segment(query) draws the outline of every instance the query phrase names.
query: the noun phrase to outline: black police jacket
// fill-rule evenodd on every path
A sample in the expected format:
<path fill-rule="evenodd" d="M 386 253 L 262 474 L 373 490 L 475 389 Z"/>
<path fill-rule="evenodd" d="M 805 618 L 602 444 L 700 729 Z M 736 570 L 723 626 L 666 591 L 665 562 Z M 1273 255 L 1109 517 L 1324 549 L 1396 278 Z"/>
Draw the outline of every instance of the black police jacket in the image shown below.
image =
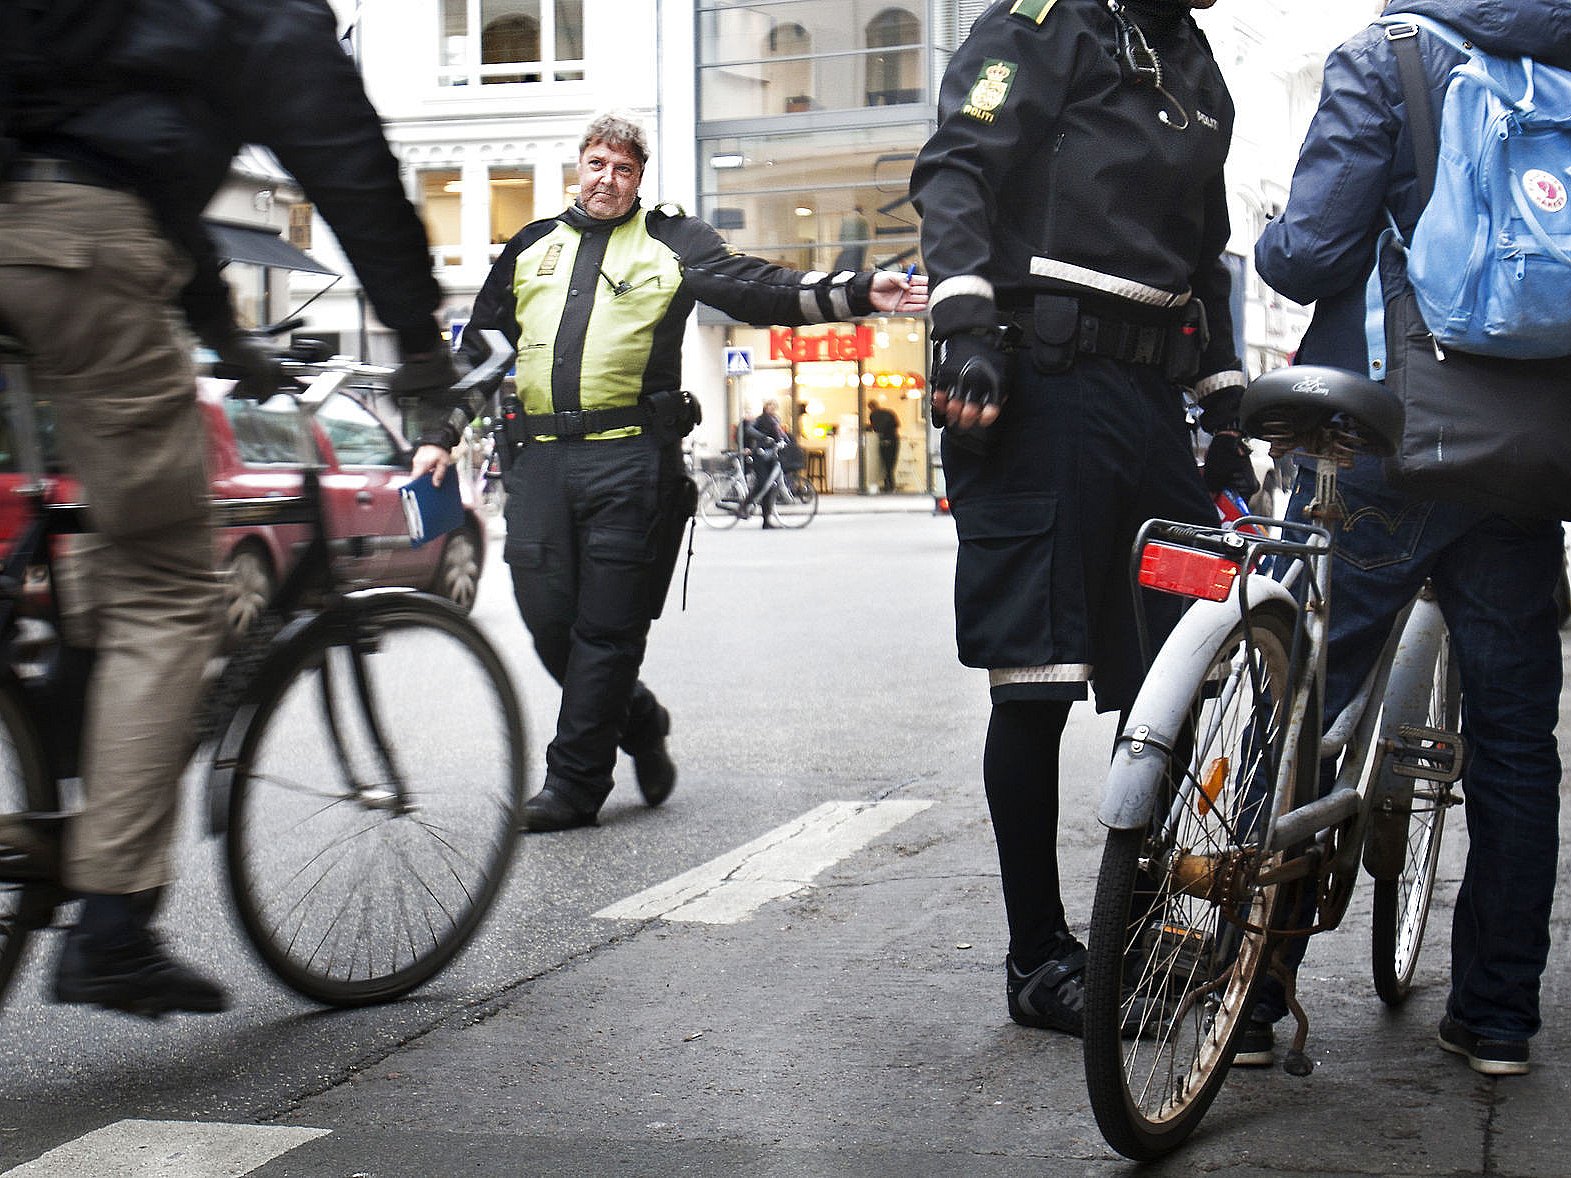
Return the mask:
<path fill-rule="evenodd" d="M 0 7 L 0 44 L 5 132 L 24 152 L 72 160 L 134 190 L 147 200 L 167 232 L 196 261 L 197 273 L 181 298 L 189 320 L 203 338 L 216 339 L 233 329 L 233 311 L 200 215 L 223 182 L 238 147 L 248 142 L 269 147 L 333 228 L 382 322 L 397 332 L 405 351 L 424 351 L 439 344 L 434 318 L 442 294 L 431 272 L 425 229 L 402 191 L 397 167 L 355 69 L 337 39 L 335 17 L 325 0 L 153 0 L 108 5 L 92 0 L 6 0 Z"/>
<path fill-rule="evenodd" d="M 1135 33 L 1121 35 L 1120 22 L 1104 0 L 1001 0 L 978 19 L 946 70 L 940 97 L 938 129 L 920 153 L 912 177 L 913 200 L 923 217 L 922 250 L 933 283 L 930 308 L 935 337 L 996 326 L 999 306 L 1022 307 L 1043 290 L 1095 298 L 1101 307 L 1128 308 L 1132 317 L 1202 300 L 1211 334 L 1195 388 L 1201 396 L 1243 384 L 1233 343 L 1229 274 L 1221 258 L 1230 233 L 1223 170 L 1232 132 L 1234 107 L 1208 46 L 1182 0 L 1126 0 L 1121 10 Z M 1160 64 L 1160 78 L 1138 71 L 1142 36 Z"/>

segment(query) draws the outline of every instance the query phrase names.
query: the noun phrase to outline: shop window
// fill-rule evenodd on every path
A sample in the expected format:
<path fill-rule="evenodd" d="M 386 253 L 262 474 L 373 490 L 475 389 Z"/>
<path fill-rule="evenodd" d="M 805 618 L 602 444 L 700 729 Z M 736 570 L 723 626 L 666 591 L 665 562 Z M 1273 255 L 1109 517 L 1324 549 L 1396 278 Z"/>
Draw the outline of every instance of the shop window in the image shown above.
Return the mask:
<path fill-rule="evenodd" d="M 461 264 L 461 218 L 462 186 L 461 173 L 456 169 L 429 169 L 418 173 L 421 217 L 424 221 L 434 263 L 440 266 L 455 266 Z"/>
<path fill-rule="evenodd" d="M 583 0 L 449 0 L 442 0 L 439 81 L 445 86 L 533 83 L 583 79 Z"/>
<path fill-rule="evenodd" d="M 917 103 L 922 101 L 920 41 L 922 24 L 915 15 L 905 9 L 891 8 L 878 13 L 866 26 L 865 38 L 868 49 L 866 105 L 872 106 Z"/>

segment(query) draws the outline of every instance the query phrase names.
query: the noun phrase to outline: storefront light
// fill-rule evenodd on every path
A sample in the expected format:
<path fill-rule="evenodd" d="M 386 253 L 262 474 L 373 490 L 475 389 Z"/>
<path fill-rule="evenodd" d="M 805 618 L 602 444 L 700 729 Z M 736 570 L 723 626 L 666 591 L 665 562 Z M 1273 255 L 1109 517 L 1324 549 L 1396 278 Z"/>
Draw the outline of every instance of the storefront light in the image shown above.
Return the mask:
<path fill-rule="evenodd" d="M 805 206 L 797 206 L 794 211 L 798 217 L 810 217 L 815 213 L 812 208 Z"/>
<path fill-rule="evenodd" d="M 744 158 L 741 154 L 732 154 L 717 154 L 711 157 L 710 164 L 713 169 L 731 169 L 743 167 Z"/>
<path fill-rule="evenodd" d="M 875 379 L 872 373 L 864 373 L 861 378 L 861 383 L 867 387 L 872 387 Z"/>

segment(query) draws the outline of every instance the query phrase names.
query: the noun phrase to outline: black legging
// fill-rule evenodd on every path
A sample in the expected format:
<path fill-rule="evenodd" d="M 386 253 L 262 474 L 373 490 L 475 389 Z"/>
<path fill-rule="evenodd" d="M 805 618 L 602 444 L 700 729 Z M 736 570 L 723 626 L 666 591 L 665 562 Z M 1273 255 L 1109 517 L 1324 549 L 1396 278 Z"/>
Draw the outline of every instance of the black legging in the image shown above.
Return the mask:
<path fill-rule="evenodd" d="M 983 760 L 983 777 L 997 844 L 1010 938 L 1009 955 L 1018 969 L 1028 972 L 1057 954 L 1060 935 L 1068 930 L 1061 895 L 1056 839 L 1059 807 L 1059 755 L 1061 738 L 1071 706 L 1068 700 L 1021 700 L 993 705 Z"/>

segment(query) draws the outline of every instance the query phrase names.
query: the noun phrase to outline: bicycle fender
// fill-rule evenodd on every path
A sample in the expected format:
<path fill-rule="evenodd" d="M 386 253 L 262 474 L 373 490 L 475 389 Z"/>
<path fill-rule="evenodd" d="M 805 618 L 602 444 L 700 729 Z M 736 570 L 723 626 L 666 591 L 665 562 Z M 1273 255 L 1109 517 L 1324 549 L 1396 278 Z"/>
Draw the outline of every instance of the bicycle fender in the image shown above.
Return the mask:
<path fill-rule="evenodd" d="M 1236 582 L 1230 596 L 1222 602 L 1197 601 L 1191 605 L 1160 649 L 1117 740 L 1098 813 L 1099 820 L 1110 829 L 1142 829 L 1148 823 L 1169 758 L 1199 677 L 1224 638 L 1238 625 L 1240 618 L 1239 588 Z M 1296 613 L 1299 607 L 1287 589 L 1277 581 L 1260 573 L 1247 577 L 1247 598 L 1252 609 L 1269 602 L 1279 603 Z"/>
<path fill-rule="evenodd" d="M 282 665 L 293 665 L 280 661 L 291 657 L 295 648 L 314 634 L 322 615 L 314 612 L 294 617 L 268 642 L 243 693 L 230 713 L 222 730 L 215 739 L 205 787 L 205 804 L 208 834 L 215 837 L 226 833 L 229 819 L 229 806 L 236 770 L 240 763 L 241 747 L 259 708 L 265 689 Z"/>
<path fill-rule="evenodd" d="M 1435 674 L 1435 662 L 1446 632 L 1438 603 L 1421 597 L 1414 605 L 1397 647 L 1383 700 L 1376 765 L 1372 773 L 1370 819 L 1363 850 L 1363 865 L 1374 880 L 1398 879 L 1405 859 L 1414 785 L 1413 779 L 1400 776 L 1390 769 L 1382 746 L 1405 725 L 1421 725 L 1426 722 Z"/>

